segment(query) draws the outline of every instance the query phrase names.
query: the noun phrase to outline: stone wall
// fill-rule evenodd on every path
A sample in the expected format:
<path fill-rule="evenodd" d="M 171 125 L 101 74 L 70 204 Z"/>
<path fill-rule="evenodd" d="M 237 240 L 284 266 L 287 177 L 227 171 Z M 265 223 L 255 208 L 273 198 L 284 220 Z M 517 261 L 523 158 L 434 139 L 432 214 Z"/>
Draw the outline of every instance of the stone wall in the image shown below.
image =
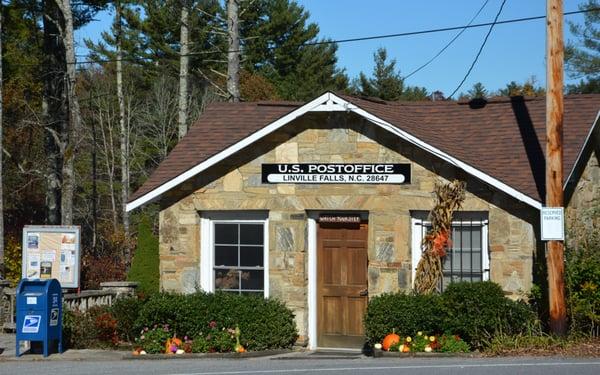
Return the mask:
<path fill-rule="evenodd" d="M 190 292 L 199 286 L 200 238 L 200 216 L 202 212 L 218 210 L 269 210 L 269 259 L 270 296 L 279 298 L 294 310 L 301 338 L 307 335 L 307 210 L 348 210 L 368 212 L 369 230 L 369 259 L 368 280 L 370 297 L 386 292 L 409 289 L 411 283 L 411 218 L 411 210 L 429 211 L 433 205 L 432 192 L 436 181 L 458 178 L 467 181 L 468 193 L 463 210 L 488 212 L 489 218 L 489 246 L 491 262 L 491 279 L 501 284 L 508 293 L 516 294 L 531 288 L 535 240 L 533 226 L 538 214 L 535 210 L 476 180 L 450 165 L 351 114 L 310 114 L 296 121 L 212 168 L 168 194 L 162 201 L 163 208 L 160 215 L 160 264 L 161 286 L 163 290 Z M 412 182 L 405 185 L 311 185 L 262 184 L 261 179 L 261 163 L 298 163 L 412 163 Z"/>
<path fill-rule="evenodd" d="M 592 153 L 585 167 L 569 201 L 565 213 L 567 229 L 567 244 L 571 246 L 576 246 L 577 239 L 586 237 L 591 231 L 600 229 L 600 216 L 598 212 L 600 209 L 600 149 Z M 595 213 L 591 211 L 596 209 Z"/>

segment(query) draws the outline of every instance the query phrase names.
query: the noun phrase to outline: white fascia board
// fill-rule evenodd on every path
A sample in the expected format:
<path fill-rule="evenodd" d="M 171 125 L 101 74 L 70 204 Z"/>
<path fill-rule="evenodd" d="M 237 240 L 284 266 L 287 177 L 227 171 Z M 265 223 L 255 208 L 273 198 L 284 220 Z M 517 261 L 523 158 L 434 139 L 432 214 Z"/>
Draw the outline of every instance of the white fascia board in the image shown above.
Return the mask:
<path fill-rule="evenodd" d="M 228 157 L 283 126 L 321 105 L 326 104 L 330 101 L 333 94 L 327 92 L 275 121 L 242 140 L 232 145 L 215 155 L 198 164 L 192 168 L 147 193 L 126 205 L 126 211 L 128 212 L 158 197 L 162 194 Z"/>
<path fill-rule="evenodd" d="M 599 110 L 590 130 L 584 142 L 582 147 L 579 152 L 575 162 L 567 178 L 564 183 L 563 190 L 565 190 L 575 171 L 577 167 L 582 161 L 581 159 L 585 150 L 588 145 L 592 140 L 592 136 L 593 136 L 596 129 L 599 125 L 598 125 L 600 118 L 600 112 Z M 600 132 L 598 135 L 600 139 Z"/>
<path fill-rule="evenodd" d="M 160 195 L 244 148 L 301 116 L 309 112 L 319 112 L 327 110 L 353 112 L 386 130 L 431 153 L 515 198 L 537 209 L 541 209 L 542 203 L 479 170 L 459 160 L 400 129 L 388 122 L 364 110 L 332 93 L 327 92 L 268 125 L 244 139 L 213 156 L 126 205 L 126 211 L 130 211 L 156 198 Z"/>
<path fill-rule="evenodd" d="M 413 144 L 429 152 L 485 182 L 492 186 L 537 209 L 542 209 L 542 203 L 515 189 L 495 178 L 470 165 L 455 158 L 448 154 L 400 129 L 388 122 L 375 116 L 360 108 L 350 110 L 375 124 L 383 128 Z"/>

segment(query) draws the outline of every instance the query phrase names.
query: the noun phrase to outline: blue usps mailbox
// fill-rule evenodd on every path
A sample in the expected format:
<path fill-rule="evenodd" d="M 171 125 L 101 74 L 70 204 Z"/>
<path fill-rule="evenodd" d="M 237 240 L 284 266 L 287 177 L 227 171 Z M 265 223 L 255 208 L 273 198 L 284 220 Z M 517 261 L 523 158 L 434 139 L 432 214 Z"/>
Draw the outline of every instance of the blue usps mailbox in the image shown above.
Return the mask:
<path fill-rule="evenodd" d="M 41 341 L 43 346 L 43 354 L 46 358 L 49 353 L 51 344 L 58 340 L 58 352 L 62 353 L 62 292 L 60 284 L 56 279 L 42 280 L 34 280 L 22 279 L 19 284 L 16 292 L 17 302 L 16 349 L 16 355 L 20 357 L 20 341 Z"/>

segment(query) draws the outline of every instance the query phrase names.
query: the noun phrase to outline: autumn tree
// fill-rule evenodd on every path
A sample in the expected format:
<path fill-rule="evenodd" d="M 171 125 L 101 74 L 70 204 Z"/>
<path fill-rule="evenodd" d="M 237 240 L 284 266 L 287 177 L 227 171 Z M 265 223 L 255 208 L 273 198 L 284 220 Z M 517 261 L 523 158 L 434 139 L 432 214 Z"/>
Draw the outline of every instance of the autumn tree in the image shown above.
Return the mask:
<path fill-rule="evenodd" d="M 500 96 L 545 96 L 545 89 L 539 85 L 535 77 L 533 75 L 522 84 L 512 81 L 505 86 L 505 88 L 500 89 L 497 94 Z"/>

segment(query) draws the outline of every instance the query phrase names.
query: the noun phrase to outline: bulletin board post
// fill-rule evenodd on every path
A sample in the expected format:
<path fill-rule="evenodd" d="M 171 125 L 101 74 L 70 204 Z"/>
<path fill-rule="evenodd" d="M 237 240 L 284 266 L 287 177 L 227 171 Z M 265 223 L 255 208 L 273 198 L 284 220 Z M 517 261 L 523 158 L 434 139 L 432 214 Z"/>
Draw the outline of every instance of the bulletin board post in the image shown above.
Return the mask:
<path fill-rule="evenodd" d="M 23 228 L 22 279 L 58 279 L 62 288 L 79 288 L 80 276 L 80 226 L 26 226 Z"/>

